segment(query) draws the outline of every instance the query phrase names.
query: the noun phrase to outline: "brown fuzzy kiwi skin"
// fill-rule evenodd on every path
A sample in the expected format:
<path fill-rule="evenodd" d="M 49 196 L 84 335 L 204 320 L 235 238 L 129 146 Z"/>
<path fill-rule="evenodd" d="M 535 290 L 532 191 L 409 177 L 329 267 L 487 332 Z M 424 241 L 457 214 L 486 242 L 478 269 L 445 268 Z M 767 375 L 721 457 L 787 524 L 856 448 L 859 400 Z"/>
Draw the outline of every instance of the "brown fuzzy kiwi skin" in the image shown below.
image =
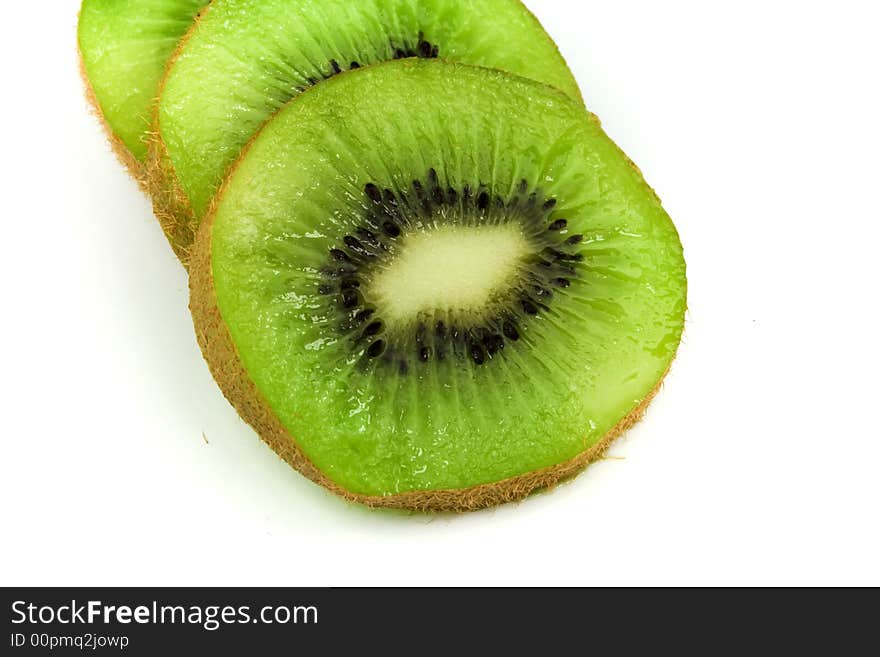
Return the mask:
<path fill-rule="evenodd" d="M 188 196 L 181 186 L 166 146 L 161 136 L 159 116 L 159 100 L 162 95 L 171 70 L 201 23 L 202 19 L 212 7 L 214 2 L 210 2 L 196 14 L 193 22 L 179 42 L 165 66 L 152 110 L 151 127 L 147 142 L 148 153 L 145 168 L 145 185 L 152 200 L 154 214 L 158 220 L 173 250 L 186 269 L 189 269 L 190 251 L 195 238 L 198 222 Z"/>
<path fill-rule="evenodd" d="M 274 413 L 248 374 L 221 314 L 214 286 L 212 259 L 212 231 L 217 208 L 235 168 L 213 200 L 209 212 L 198 231 L 189 262 L 190 288 L 190 307 L 197 340 L 211 372 L 223 393 L 244 420 L 277 455 L 307 478 L 345 499 L 368 507 L 431 512 L 470 512 L 521 500 L 536 492 L 548 490 L 577 475 L 594 462 L 601 459 L 613 441 L 641 420 L 647 408 L 659 391 L 668 371 L 664 372 L 651 392 L 639 403 L 597 443 L 568 461 L 496 482 L 458 489 L 413 491 L 384 496 L 364 495 L 347 490 L 331 480 L 312 463 Z"/>
<path fill-rule="evenodd" d="M 172 249 L 185 268 L 189 269 L 190 253 L 197 227 L 197 221 L 187 195 L 180 185 L 164 143 L 160 136 L 156 120 L 148 140 L 148 157 L 145 169 L 145 185 L 153 205 L 153 211 Z"/>
<path fill-rule="evenodd" d="M 147 167 L 134 156 L 122 140 L 111 128 L 104 114 L 87 73 L 81 50 L 77 42 L 77 51 L 80 75 L 84 85 L 84 93 L 93 115 L 97 118 L 105 133 L 112 150 L 120 162 L 136 182 L 142 191 L 149 194 Z"/>
<path fill-rule="evenodd" d="M 154 213 L 161 225 L 172 248 L 185 267 L 189 269 L 192 246 L 195 240 L 200 218 L 196 216 L 187 194 L 181 186 L 160 130 L 158 98 L 162 95 L 167 80 L 173 68 L 189 41 L 199 28 L 202 19 L 211 8 L 212 2 L 201 10 L 167 62 L 157 94 L 157 102 L 153 105 L 152 126 L 148 139 L 148 155 L 145 167 L 145 186 L 152 200 Z M 567 62 L 558 47 L 536 17 L 521 0 L 514 0 L 544 34 L 555 50 L 562 64 L 570 71 Z M 583 106 L 582 94 L 578 88 L 578 97 L 573 99 Z M 271 117 L 254 134 L 259 134 Z"/>

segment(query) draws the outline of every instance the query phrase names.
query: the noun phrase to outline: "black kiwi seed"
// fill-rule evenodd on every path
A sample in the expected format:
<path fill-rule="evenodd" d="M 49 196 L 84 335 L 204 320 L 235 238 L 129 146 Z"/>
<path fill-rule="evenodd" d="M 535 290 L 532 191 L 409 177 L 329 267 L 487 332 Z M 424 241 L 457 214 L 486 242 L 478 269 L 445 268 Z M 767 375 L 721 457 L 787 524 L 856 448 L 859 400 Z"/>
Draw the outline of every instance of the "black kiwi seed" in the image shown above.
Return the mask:
<path fill-rule="evenodd" d="M 426 198 L 424 191 L 424 186 L 420 180 L 417 179 L 412 181 L 412 187 L 418 200 L 423 200 Z"/>
<path fill-rule="evenodd" d="M 338 268 L 331 273 L 329 277 L 334 278 L 343 278 L 352 277 L 356 276 L 358 272 L 357 267 L 353 264 L 349 265 L 345 265 Z"/>
<path fill-rule="evenodd" d="M 399 206 L 397 197 L 393 191 L 389 189 L 385 189 L 383 193 L 383 211 L 386 216 L 393 219 L 397 218 Z"/>
<path fill-rule="evenodd" d="M 356 290 L 351 289 L 347 289 L 343 291 L 341 296 L 342 304 L 345 309 L 352 309 L 359 305 L 359 296 Z"/>
<path fill-rule="evenodd" d="M 521 302 L 522 309 L 527 315 L 536 316 L 539 312 L 538 308 L 531 300 L 527 299 L 523 299 Z"/>
<path fill-rule="evenodd" d="M 397 225 L 390 221 L 386 221 L 382 227 L 384 232 L 390 237 L 395 238 L 399 237 L 401 233 L 401 229 Z"/>
<path fill-rule="evenodd" d="M 355 322 L 362 323 L 368 321 L 375 313 L 375 311 L 371 309 L 360 310 L 355 316 Z"/>
<path fill-rule="evenodd" d="M 575 245 L 579 244 L 583 241 L 584 237 L 583 235 L 575 235 L 570 237 L 566 240 L 566 244 L 571 245 Z"/>
<path fill-rule="evenodd" d="M 554 280 L 554 283 L 560 287 L 567 288 L 571 286 L 571 282 L 568 278 L 560 277 Z"/>
<path fill-rule="evenodd" d="M 392 41 L 390 45 L 395 59 L 400 59 L 412 57 L 417 57 L 426 59 L 431 58 L 437 58 L 439 55 L 439 46 L 431 43 L 423 38 L 423 34 L 420 33 L 416 42 L 416 47 L 411 47 L 408 41 L 404 41 L 405 45 L 403 47 L 399 47 Z"/>
<path fill-rule="evenodd" d="M 485 338 L 483 344 L 486 352 L 491 358 L 499 352 L 504 349 L 505 344 L 503 338 L 498 335 L 493 334 Z"/>
<path fill-rule="evenodd" d="M 430 361 L 431 355 L 431 349 L 428 347 L 422 347 L 419 351 L 419 359 L 422 363 L 426 363 Z"/>
<path fill-rule="evenodd" d="M 378 246 L 379 243 L 376 237 L 375 233 L 363 228 L 359 228 L 355 231 L 359 239 L 373 246 Z"/>
<path fill-rule="evenodd" d="M 550 224 L 548 230 L 553 231 L 559 231 L 564 230 L 567 226 L 567 220 L 563 219 L 559 219 Z"/>
<path fill-rule="evenodd" d="M 343 68 L 335 58 L 328 61 L 329 72 L 321 74 L 321 78 L 311 77 L 307 77 L 305 85 L 296 86 L 296 90 L 301 93 L 305 91 L 310 87 L 316 85 L 324 79 L 329 79 L 343 72 Z M 353 70 L 361 68 L 361 64 L 355 60 L 349 63 L 349 69 Z M 415 56 L 415 53 L 411 53 L 398 49 L 394 53 L 402 52 L 404 57 L 408 57 Z M 399 58 L 395 53 L 395 58 Z"/>
<path fill-rule="evenodd" d="M 383 325 L 381 321 L 375 321 L 370 324 L 364 329 L 363 336 L 366 337 L 372 337 L 379 334 L 382 331 Z"/>
<path fill-rule="evenodd" d="M 351 262 L 350 258 L 344 251 L 337 249 L 331 249 L 330 254 L 333 259 L 338 262 Z"/>
<path fill-rule="evenodd" d="M 381 204 L 382 200 L 382 193 L 380 189 L 373 183 L 369 183 L 365 186 L 364 190 L 367 196 L 373 203 L 377 204 Z"/>
<path fill-rule="evenodd" d="M 378 231 L 380 228 L 383 220 L 380 215 L 384 214 L 381 207 L 377 207 L 373 212 L 368 211 L 364 213 L 364 223 L 368 230 L 373 231 Z M 363 226 L 354 232 L 357 234 L 361 230 L 363 230 Z M 362 237 L 359 234 L 358 237 Z"/>
<path fill-rule="evenodd" d="M 438 179 L 436 169 L 430 169 L 429 172 L 428 177 L 431 193 L 431 199 L 435 204 L 440 205 L 444 204 L 446 200 L 445 194 L 438 184 Z"/>
<path fill-rule="evenodd" d="M 350 235 L 346 235 L 342 240 L 349 249 L 358 255 L 366 257 L 373 257 L 373 254 L 365 248 L 363 244 L 356 238 Z"/>
<path fill-rule="evenodd" d="M 568 254 L 548 246 L 545 252 L 558 261 L 577 262 L 581 262 L 585 258 L 580 254 Z"/>
<path fill-rule="evenodd" d="M 472 343 L 470 346 L 470 355 L 473 362 L 477 365 L 483 365 L 485 362 L 485 353 L 482 346 L 477 343 Z"/>
<path fill-rule="evenodd" d="M 385 350 L 385 342 L 382 340 L 378 340 L 371 344 L 366 353 L 369 358 L 377 358 L 383 354 Z"/>
<path fill-rule="evenodd" d="M 479 195 L 477 199 L 477 206 L 479 210 L 485 210 L 488 208 L 490 201 L 490 197 L 487 191 L 482 191 Z"/>

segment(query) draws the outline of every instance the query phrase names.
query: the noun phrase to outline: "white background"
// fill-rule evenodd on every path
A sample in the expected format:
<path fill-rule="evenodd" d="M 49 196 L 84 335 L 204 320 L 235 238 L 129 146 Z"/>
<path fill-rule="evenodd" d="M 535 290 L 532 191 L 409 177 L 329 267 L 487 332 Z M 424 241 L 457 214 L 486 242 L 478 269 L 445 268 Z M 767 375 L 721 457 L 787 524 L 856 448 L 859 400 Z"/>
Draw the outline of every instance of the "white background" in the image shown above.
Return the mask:
<path fill-rule="evenodd" d="M 192 335 L 185 274 L 171 253 L 146 201 L 116 162 L 82 97 L 75 52 L 76 0 L 4 3 L 0 40 L 3 69 L 3 201 L 0 264 L 0 400 L 0 585 L 780 584 L 880 584 L 880 431 L 875 407 L 880 389 L 877 250 L 880 245 L 880 135 L 878 8 L 876 2 L 648 1 L 587 2 L 535 0 L 529 3 L 557 40 L 583 88 L 587 103 L 656 188 L 681 231 L 689 266 L 690 310 L 680 358 L 646 420 L 613 448 L 612 456 L 573 483 L 521 504 L 460 517 L 403 516 L 372 512 L 341 502 L 290 470 L 239 420 L 213 383 Z"/>

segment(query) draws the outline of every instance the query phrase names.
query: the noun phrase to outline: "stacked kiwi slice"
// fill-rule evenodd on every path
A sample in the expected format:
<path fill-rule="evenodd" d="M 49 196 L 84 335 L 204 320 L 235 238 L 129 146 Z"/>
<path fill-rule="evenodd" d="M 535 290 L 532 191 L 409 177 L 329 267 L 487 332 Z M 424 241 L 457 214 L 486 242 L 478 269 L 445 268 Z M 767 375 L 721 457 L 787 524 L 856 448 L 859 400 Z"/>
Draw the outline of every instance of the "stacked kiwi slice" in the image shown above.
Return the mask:
<path fill-rule="evenodd" d="M 80 11 L 78 37 L 81 64 L 88 97 L 105 127 L 117 155 L 139 182 L 146 183 L 147 137 L 152 123 L 153 105 L 168 60 L 198 14 L 208 4 L 206 0 L 84 0 Z"/>
<path fill-rule="evenodd" d="M 668 370 L 680 342 L 686 305 L 685 263 L 676 229 L 639 172 L 584 107 L 578 89 L 557 48 L 518 0 L 322 0 L 215 0 L 210 5 L 180 0 L 84 0 L 80 24 L 80 48 L 93 99 L 117 142 L 138 162 L 171 245 L 190 270 L 191 306 L 198 342 L 219 385 L 242 416 L 279 455 L 304 475 L 344 497 L 371 506 L 432 510 L 472 510 L 522 498 L 578 473 L 642 415 Z"/>

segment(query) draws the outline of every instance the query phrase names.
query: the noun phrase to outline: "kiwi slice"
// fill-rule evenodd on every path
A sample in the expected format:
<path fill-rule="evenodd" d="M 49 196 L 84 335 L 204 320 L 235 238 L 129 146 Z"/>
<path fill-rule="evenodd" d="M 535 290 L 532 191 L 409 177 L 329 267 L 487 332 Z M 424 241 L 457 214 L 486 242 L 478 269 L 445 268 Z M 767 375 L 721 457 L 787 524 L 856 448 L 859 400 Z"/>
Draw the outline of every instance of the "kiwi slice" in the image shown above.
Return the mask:
<path fill-rule="evenodd" d="M 199 11 L 207 4 L 207 0 L 84 0 L 79 14 L 78 37 L 81 64 L 88 98 L 107 131 L 112 145 L 119 158 L 136 178 L 142 179 L 147 152 L 146 137 L 152 121 L 152 107 L 167 61 Z"/>
<path fill-rule="evenodd" d="M 191 267 L 191 307 L 200 345 L 224 393 L 271 447 L 302 473 L 341 495 L 368 505 L 425 509 L 473 509 L 516 499 L 579 471 L 640 416 L 669 367 L 681 338 L 686 301 L 685 265 L 677 231 L 641 175 L 581 105 L 548 86 L 493 70 L 434 61 L 404 60 L 344 74 L 309 90 L 267 124 L 235 167 L 198 235 Z"/>
<path fill-rule="evenodd" d="M 151 169 L 156 213 L 176 251 L 184 260 L 198 224 L 231 164 L 258 128 L 284 104 L 308 88 L 343 71 L 383 61 L 405 58 L 436 58 L 502 69 L 552 85 L 580 100 L 578 87 L 554 43 L 519 0 L 359 0 L 215 0 L 195 24 L 168 68 L 157 110 L 155 156 Z"/>

